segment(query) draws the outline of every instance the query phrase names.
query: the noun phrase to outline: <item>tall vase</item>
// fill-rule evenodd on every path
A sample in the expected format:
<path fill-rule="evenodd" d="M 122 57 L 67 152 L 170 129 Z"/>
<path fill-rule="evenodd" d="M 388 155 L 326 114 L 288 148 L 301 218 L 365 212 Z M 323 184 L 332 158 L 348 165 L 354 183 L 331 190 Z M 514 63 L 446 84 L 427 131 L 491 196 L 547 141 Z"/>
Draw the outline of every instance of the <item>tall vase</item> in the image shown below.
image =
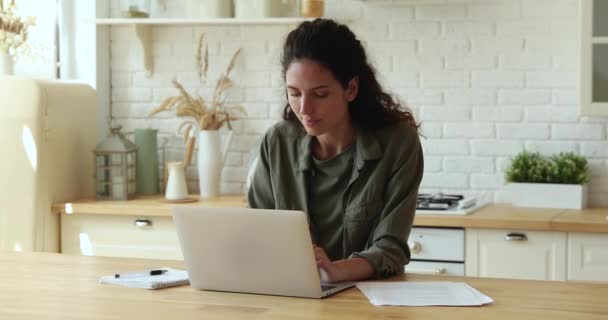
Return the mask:
<path fill-rule="evenodd" d="M 203 130 L 199 133 L 198 162 L 199 184 L 201 199 L 206 199 L 218 197 L 220 193 L 220 186 L 222 169 L 230 143 L 232 136 L 232 131 L 230 131 L 222 149 L 221 136 L 219 130 Z"/>
<path fill-rule="evenodd" d="M 4 52 L 0 52 L 0 75 L 10 75 L 14 74 L 14 61 L 12 56 L 8 53 Z"/>
<path fill-rule="evenodd" d="M 160 194 L 159 184 L 158 163 L 157 129 L 141 128 L 137 128 L 134 132 L 134 143 L 138 146 L 137 153 L 137 159 L 136 168 L 137 172 L 136 189 L 138 194 Z"/>

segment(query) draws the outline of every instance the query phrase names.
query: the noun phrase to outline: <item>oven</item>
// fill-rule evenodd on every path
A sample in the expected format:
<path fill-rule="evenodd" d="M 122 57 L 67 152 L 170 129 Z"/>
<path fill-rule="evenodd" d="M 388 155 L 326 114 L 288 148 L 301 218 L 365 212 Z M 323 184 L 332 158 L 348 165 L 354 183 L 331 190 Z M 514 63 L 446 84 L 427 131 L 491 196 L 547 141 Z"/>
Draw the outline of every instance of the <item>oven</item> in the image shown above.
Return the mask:
<path fill-rule="evenodd" d="M 463 228 L 418 227 L 413 227 L 409 236 L 408 243 L 411 253 L 411 260 L 409 264 L 405 266 L 405 273 L 417 273 L 465 276 L 465 233 Z"/>

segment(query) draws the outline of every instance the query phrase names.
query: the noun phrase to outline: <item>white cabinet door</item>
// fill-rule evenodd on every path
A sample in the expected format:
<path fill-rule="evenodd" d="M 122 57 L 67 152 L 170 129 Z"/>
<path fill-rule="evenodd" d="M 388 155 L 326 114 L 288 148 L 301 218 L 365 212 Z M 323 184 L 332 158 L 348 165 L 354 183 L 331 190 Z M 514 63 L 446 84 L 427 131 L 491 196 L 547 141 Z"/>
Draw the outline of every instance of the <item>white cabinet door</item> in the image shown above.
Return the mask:
<path fill-rule="evenodd" d="M 61 215 L 61 243 L 62 253 L 82 255 L 124 257 L 183 260 L 183 258 L 173 222 L 170 217 L 157 217 L 151 218 L 131 216 L 83 215 Z"/>
<path fill-rule="evenodd" d="M 568 233 L 568 280 L 599 281 L 608 282 L 608 234 L 574 233 Z"/>
<path fill-rule="evenodd" d="M 565 232 L 548 232 L 513 230 L 466 229 L 466 276 L 472 276 L 540 280 L 566 280 L 566 247 L 567 237 Z"/>

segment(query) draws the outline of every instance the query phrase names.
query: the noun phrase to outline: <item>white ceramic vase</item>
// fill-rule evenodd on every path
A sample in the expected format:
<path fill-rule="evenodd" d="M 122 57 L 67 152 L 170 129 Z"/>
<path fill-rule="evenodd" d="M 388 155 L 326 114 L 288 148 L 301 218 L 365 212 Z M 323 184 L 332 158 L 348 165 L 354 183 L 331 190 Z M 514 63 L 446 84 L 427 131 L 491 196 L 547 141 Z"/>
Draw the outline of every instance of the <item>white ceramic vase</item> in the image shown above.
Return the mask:
<path fill-rule="evenodd" d="M 168 172 L 168 179 L 167 186 L 165 192 L 165 198 L 168 200 L 182 200 L 188 198 L 188 193 L 185 175 L 184 170 L 184 162 L 167 162 Z"/>
<path fill-rule="evenodd" d="M 203 130 L 199 133 L 198 162 L 199 183 L 201 199 L 205 199 L 218 197 L 220 193 L 221 174 L 226 156 L 232 137 L 232 131 L 229 131 L 227 138 L 222 149 L 221 136 L 219 130 Z"/>
<path fill-rule="evenodd" d="M 1 52 L 0 52 L 0 75 L 10 75 L 14 74 L 14 61 L 13 57 L 9 53 Z"/>

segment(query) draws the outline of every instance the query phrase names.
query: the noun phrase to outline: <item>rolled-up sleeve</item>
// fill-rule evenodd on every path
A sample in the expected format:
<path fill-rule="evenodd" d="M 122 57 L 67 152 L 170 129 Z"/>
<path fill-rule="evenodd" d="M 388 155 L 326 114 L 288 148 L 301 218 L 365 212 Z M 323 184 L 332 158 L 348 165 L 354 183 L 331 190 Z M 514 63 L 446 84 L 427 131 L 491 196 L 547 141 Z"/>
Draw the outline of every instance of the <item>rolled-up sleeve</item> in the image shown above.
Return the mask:
<path fill-rule="evenodd" d="M 247 191 L 247 198 L 249 208 L 270 209 L 275 209 L 276 207 L 273 192 L 273 185 L 272 187 L 269 159 L 269 153 L 270 139 L 269 134 L 266 134 L 263 139 L 260 145 L 257 157 L 253 164 L 255 167 L 249 188 Z"/>
<path fill-rule="evenodd" d="M 403 272 L 403 267 L 409 262 L 411 254 L 407 242 L 413 223 L 419 186 L 422 179 L 424 163 L 422 149 L 417 135 L 415 140 L 405 146 L 386 185 L 383 208 L 381 210 L 379 220 L 372 232 L 368 241 L 369 245 L 364 251 L 352 253 L 350 257 L 360 257 L 366 259 L 374 269 L 376 278 L 385 278 Z"/>

